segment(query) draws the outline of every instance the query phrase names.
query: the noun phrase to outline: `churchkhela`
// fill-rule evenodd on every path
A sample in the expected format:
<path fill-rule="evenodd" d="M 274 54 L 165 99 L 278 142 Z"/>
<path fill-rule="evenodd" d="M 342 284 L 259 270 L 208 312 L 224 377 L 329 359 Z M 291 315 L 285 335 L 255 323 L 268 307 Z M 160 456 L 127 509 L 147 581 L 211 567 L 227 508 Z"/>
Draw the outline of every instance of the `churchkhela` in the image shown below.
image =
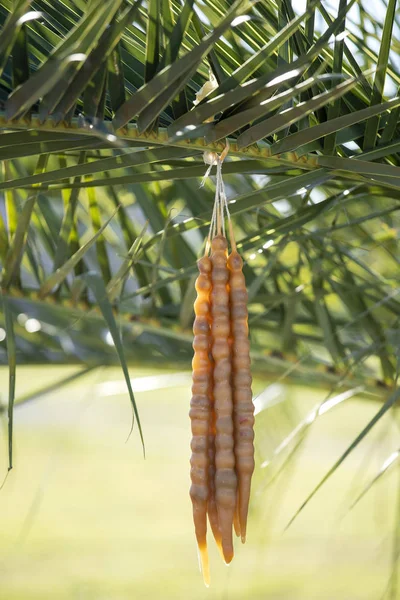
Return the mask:
<path fill-rule="evenodd" d="M 199 275 L 196 281 L 197 298 L 194 304 L 193 379 L 190 415 L 192 432 L 191 481 L 190 495 L 193 507 L 193 517 L 201 567 L 205 584 L 209 586 L 210 578 L 207 543 L 207 516 L 217 545 L 226 564 L 230 563 L 234 555 L 232 528 L 245 543 L 252 474 L 254 470 L 254 409 L 251 386 L 252 382 L 248 333 L 247 293 L 243 271 L 243 261 L 237 250 L 222 178 L 222 159 L 216 155 L 212 158 L 217 166 L 217 180 L 214 207 L 209 234 L 205 248 L 205 254 L 198 262 Z M 228 229 L 231 252 L 228 256 L 228 238 L 226 229 Z"/>

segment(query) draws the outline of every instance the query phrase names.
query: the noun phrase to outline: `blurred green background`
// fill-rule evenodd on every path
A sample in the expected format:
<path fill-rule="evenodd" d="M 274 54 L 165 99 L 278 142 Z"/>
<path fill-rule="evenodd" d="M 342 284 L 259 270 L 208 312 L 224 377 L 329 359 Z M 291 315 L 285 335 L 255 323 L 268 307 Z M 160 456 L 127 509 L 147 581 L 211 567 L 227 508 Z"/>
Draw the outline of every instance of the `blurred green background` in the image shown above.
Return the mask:
<path fill-rule="evenodd" d="M 391 577 L 397 488 L 396 466 L 350 511 L 351 504 L 390 453 L 396 449 L 393 416 L 383 418 L 369 437 L 355 450 L 287 530 L 283 529 L 302 501 L 378 409 L 379 403 L 352 398 L 315 421 L 304 443 L 279 477 L 273 478 L 282 461 L 274 461 L 267 469 L 260 466 L 312 407 L 326 398 L 326 392 L 256 380 L 254 388 L 256 395 L 263 391 L 264 408 L 256 417 L 256 465 L 246 546 L 236 543 L 236 556 L 230 567 L 224 566 L 210 538 L 211 588 L 205 589 L 198 566 L 189 495 L 189 425 L 190 374 L 147 369 L 130 369 L 146 442 L 146 460 L 143 456 L 136 427 L 127 442 L 131 421 L 131 408 L 118 367 L 94 370 L 77 381 L 15 409 L 15 466 L 0 493 L 0 600 L 78 599 L 115 600 L 132 598 L 201 599 L 337 599 L 362 600 L 383 598 Z M 76 367 L 25 367 L 18 368 L 17 397 L 76 372 Z M 6 419 L 1 432 L 1 473 L 6 473 Z M 9 376 L 5 367 L 0 372 L 3 405 Z"/>

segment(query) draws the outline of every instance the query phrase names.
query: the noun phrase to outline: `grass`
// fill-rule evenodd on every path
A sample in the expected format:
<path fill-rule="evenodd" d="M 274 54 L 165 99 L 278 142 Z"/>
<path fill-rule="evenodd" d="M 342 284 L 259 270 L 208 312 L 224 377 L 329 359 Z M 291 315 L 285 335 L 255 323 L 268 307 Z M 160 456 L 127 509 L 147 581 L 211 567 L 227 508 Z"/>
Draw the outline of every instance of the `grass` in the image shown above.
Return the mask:
<path fill-rule="evenodd" d="M 136 393 L 146 444 L 146 461 L 142 457 L 137 429 L 126 444 L 132 412 L 127 395 L 103 396 L 101 382 L 121 379 L 120 369 L 103 369 L 15 411 L 15 466 L 0 494 L 0 600 L 87 599 L 99 600 L 152 599 L 257 599 L 297 600 L 350 598 L 354 600 L 381 599 L 389 579 L 397 479 L 395 471 L 378 483 L 350 513 L 347 507 L 396 446 L 395 429 L 389 417 L 385 417 L 366 441 L 355 451 L 286 532 L 282 530 L 299 504 L 378 408 L 377 404 L 352 400 L 318 420 L 296 458 L 274 485 L 266 486 L 269 470 L 257 468 L 254 484 L 247 545 L 238 547 L 232 566 L 225 568 L 211 543 L 211 587 L 206 591 L 198 571 L 189 497 L 189 456 L 188 385 Z M 324 397 L 325 392 L 285 386 L 275 388 L 280 401 L 257 416 L 257 461 L 259 465 L 306 412 Z M 47 381 L 64 376 L 74 368 L 22 367 L 18 369 L 17 397 Z M 1 473 L 6 473 L 6 426 L 1 428 Z M 155 371 L 131 369 L 134 378 L 153 375 Z M 0 370 L 1 389 L 6 391 L 7 369 Z M 263 381 L 257 381 L 255 391 L 264 389 Z"/>

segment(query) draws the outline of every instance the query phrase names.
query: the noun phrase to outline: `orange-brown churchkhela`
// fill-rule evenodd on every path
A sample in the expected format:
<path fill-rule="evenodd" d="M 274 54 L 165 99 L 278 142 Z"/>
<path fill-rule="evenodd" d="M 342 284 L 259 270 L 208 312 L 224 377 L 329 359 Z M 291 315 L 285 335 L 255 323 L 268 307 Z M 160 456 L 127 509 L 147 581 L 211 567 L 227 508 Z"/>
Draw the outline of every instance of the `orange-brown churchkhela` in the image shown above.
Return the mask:
<path fill-rule="evenodd" d="M 237 537 L 240 537 L 241 533 L 240 529 L 239 512 L 239 492 L 237 492 L 236 506 L 235 508 L 234 519 L 233 524 L 235 533 Z"/>
<path fill-rule="evenodd" d="M 195 319 L 193 327 L 194 337 L 193 343 L 194 355 L 192 363 L 193 373 L 192 395 L 190 413 L 192 433 L 191 451 L 191 484 L 190 493 L 193 506 L 193 517 L 203 576 L 205 584 L 209 586 L 209 566 L 206 535 L 207 531 L 207 505 L 209 493 L 209 465 L 208 440 L 211 414 L 210 397 L 212 390 L 212 362 L 210 356 L 211 335 L 210 326 L 211 318 L 210 301 L 212 264 L 210 258 L 205 256 L 198 261 L 199 275 L 196 281 L 197 298 L 194 305 Z"/>
<path fill-rule="evenodd" d="M 217 183 L 214 207 L 205 255 L 198 263 L 200 274 L 196 282 L 197 298 L 195 303 L 193 380 L 190 416 L 192 421 L 191 492 L 195 529 L 205 584 L 209 584 L 209 569 L 206 537 L 207 531 L 207 515 L 218 547 L 226 563 L 230 563 L 234 555 L 232 527 L 245 543 L 251 480 L 254 469 L 254 407 L 252 402 L 247 303 L 248 299 L 243 272 L 243 262 L 237 251 L 221 171 L 225 150 L 220 157 L 214 154 L 205 161 L 208 165 L 217 164 Z M 228 244 L 225 234 L 225 215 L 227 216 L 232 251 L 228 258 Z"/>
<path fill-rule="evenodd" d="M 238 479 L 238 513 L 241 538 L 244 544 L 246 537 L 246 530 L 251 481 L 254 468 L 254 406 L 252 400 L 251 385 L 252 381 L 250 365 L 250 347 L 248 337 L 248 317 L 247 304 L 248 298 L 243 271 L 243 261 L 235 248 L 228 258 L 228 268 L 230 272 L 229 285 L 232 345 L 232 382 L 235 440 L 235 451 L 236 471 Z"/>
<path fill-rule="evenodd" d="M 216 235 L 211 243 L 212 280 L 211 303 L 211 314 L 212 354 L 214 361 L 214 370 L 213 377 L 214 381 L 213 394 L 216 418 L 215 457 L 215 494 L 218 511 L 218 517 L 221 534 L 223 555 L 226 563 L 230 563 L 234 554 L 233 550 L 232 527 L 236 503 L 237 481 L 235 469 L 233 410 L 231 382 L 231 362 L 229 338 L 230 332 L 230 313 L 228 284 L 229 276 L 227 265 L 227 239 L 221 235 Z"/>
<path fill-rule="evenodd" d="M 213 399 L 211 394 L 211 415 L 209 428 L 208 447 L 209 465 L 208 469 L 209 477 L 208 483 L 209 487 L 209 492 L 207 508 L 208 516 L 212 532 L 218 548 L 222 555 L 222 548 L 221 533 L 219 525 L 218 514 L 215 492 L 215 436 L 216 432 L 215 425 L 215 413 Z"/>

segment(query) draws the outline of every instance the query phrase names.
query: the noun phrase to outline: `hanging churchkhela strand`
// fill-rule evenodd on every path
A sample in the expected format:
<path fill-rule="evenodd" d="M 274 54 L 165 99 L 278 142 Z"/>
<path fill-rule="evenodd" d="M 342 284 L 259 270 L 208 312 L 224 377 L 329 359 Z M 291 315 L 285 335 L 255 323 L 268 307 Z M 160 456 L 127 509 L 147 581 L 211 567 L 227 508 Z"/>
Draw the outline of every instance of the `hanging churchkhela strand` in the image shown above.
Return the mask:
<path fill-rule="evenodd" d="M 243 271 L 243 261 L 237 251 L 233 236 L 231 236 L 232 251 L 228 258 L 231 318 L 232 356 L 232 384 L 234 412 L 235 451 L 236 469 L 238 480 L 238 489 L 237 510 L 238 524 L 235 528 L 237 535 L 241 535 L 242 543 L 246 541 L 247 518 L 250 493 L 251 480 L 254 469 L 254 406 L 252 401 L 250 357 L 250 346 L 248 338 L 248 317 L 247 304 L 248 298 Z"/>
<path fill-rule="evenodd" d="M 217 234 L 211 242 L 212 283 L 211 300 L 211 307 L 212 323 L 211 327 L 212 345 L 212 354 L 214 361 L 214 370 L 213 375 L 214 383 L 213 390 L 216 427 L 215 442 L 215 494 L 222 541 L 222 549 L 225 561 L 228 565 L 233 557 L 232 527 L 236 503 L 237 479 L 235 469 L 233 414 L 233 404 L 231 382 L 231 350 L 229 342 L 230 330 L 229 297 L 229 291 L 228 287 L 229 273 L 227 266 L 227 240 L 223 235 Z"/>
<path fill-rule="evenodd" d="M 226 564 L 230 563 L 234 555 L 232 528 L 245 543 L 251 479 L 254 468 L 254 408 L 252 400 L 248 331 L 247 294 L 243 272 L 243 263 L 236 246 L 222 176 L 222 162 L 224 157 L 205 152 L 205 160 L 210 166 L 206 173 L 207 177 L 213 164 L 217 164 L 217 181 L 213 213 L 204 256 L 198 261 L 199 275 L 196 281 L 197 298 L 194 305 L 195 317 L 193 329 L 194 334 L 193 381 L 190 414 L 192 430 L 191 485 L 190 494 L 193 506 L 193 515 L 201 568 L 205 584 L 209 585 L 210 577 L 207 544 L 207 515 L 217 545 Z M 226 217 L 231 250 L 229 255 L 225 224 Z"/>
<path fill-rule="evenodd" d="M 193 516 L 201 566 L 205 584 L 209 586 L 209 569 L 207 545 L 207 505 L 209 497 L 209 445 L 208 441 L 211 418 L 211 406 L 210 399 L 212 392 L 212 362 L 210 356 L 210 346 L 211 342 L 210 327 L 211 317 L 210 302 L 211 280 L 211 260 L 205 256 L 198 261 L 199 275 L 196 281 L 197 298 L 194 305 L 195 319 L 193 327 L 194 337 L 193 343 L 194 355 L 192 363 L 193 375 L 192 395 L 190 413 L 192 433 L 191 450 L 191 484 L 190 493 L 193 506 Z"/>

